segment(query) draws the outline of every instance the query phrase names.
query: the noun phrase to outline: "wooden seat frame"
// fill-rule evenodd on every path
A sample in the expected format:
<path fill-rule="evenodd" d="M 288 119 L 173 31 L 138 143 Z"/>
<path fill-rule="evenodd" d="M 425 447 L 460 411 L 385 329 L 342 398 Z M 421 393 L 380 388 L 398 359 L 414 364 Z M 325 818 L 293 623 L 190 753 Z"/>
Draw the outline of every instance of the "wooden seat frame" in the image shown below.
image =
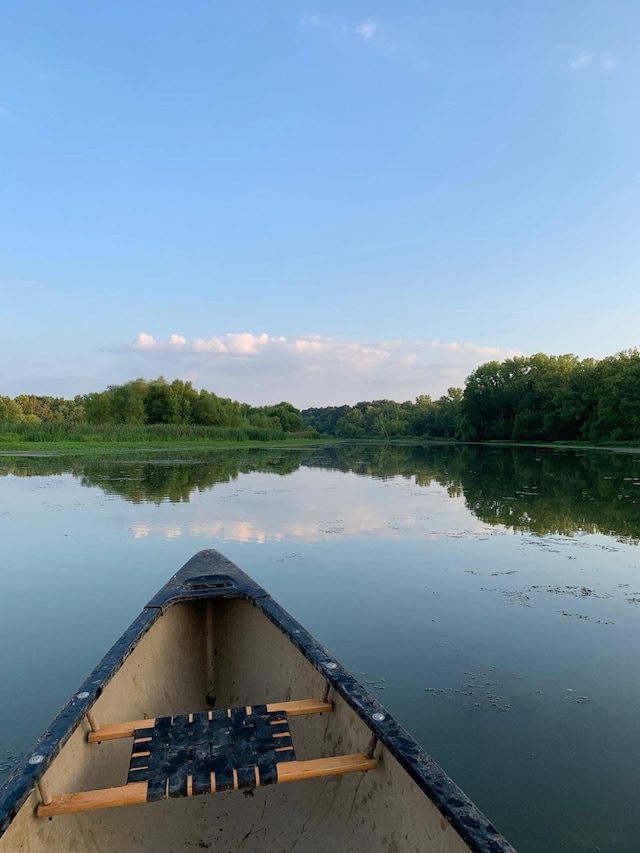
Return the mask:
<path fill-rule="evenodd" d="M 68 794 L 51 797 L 40 787 L 43 802 L 37 807 L 37 815 L 43 818 L 83 811 L 148 802 L 148 781 L 133 781 L 122 786 Z M 371 770 L 377 768 L 377 762 L 371 757 L 372 749 L 360 753 L 301 761 L 289 760 L 275 763 L 278 783 Z M 156 719 L 148 719 L 98 726 L 92 716 L 90 722 L 92 730 L 88 735 L 88 742 L 95 743 L 135 736 L 142 729 L 154 729 Z M 328 712 L 332 710 L 332 703 L 322 700 L 307 699 L 294 701 L 266 704 L 267 713 L 284 712 L 286 718 L 297 716 Z M 216 792 L 215 774 L 211 773 L 211 793 Z M 187 776 L 186 796 L 194 793 Z M 237 774 L 234 769 L 233 773 L 234 789 L 239 788 Z M 256 787 L 261 784 L 257 766 L 255 770 Z M 247 706 L 246 711 L 251 714 L 251 706 Z M 193 722 L 193 715 L 189 715 L 189 722 Z"/>

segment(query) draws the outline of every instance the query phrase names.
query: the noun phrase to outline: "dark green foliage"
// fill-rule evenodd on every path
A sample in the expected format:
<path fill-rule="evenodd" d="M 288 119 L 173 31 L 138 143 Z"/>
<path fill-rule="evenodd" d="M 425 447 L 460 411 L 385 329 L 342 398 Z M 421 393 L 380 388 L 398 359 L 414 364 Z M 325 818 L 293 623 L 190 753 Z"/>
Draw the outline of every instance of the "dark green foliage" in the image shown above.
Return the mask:
<path fill-rule="evenodd" d="M 347 406 L 307 409 L 302 412 L 303 423 L 316 429 L 319 433 L 345 439 L 368 438 L 395 438 L 399 437 L 448 438 L 459 437 L 461 427 L 460 416 L 462 401 L 462 389 L 451 388 L 446 396 L 435 402 L 427 395 L 418 396 L 415 403 L 408 401 L 401 403 L 389 400 L 363 401 L 352 407 Z"/>
<path fill-rule="evenodd" d="M 580 361 L 573 355 L 551 356 L 540 354 L 484 364 L 468 377 L 462 403 L 462 436 L 471 440 L 558 441 L 637 442 L 640 438 L 640 353 L 636 350 L 629 350 L 597 362 L 591 359 Z"/>
<path fill-rule="evenodd" d="M 144 399 L 145 420 L 149 424 L 176 424 L 183 421 L 184 415 L 182 408 L 180 395 L 162 378 L 148 384 Z"/>
<path fill-rule="evenodd" d="M 282 429 L 286 432 L 294 432 L 302 430 L 303 426 L 303 422 L 301 414 L 292 404 L 284 401 L 274 406 L 266 408 L 266 412 L 268 416 L 275 419 L 279 422 Z"/>
<path fill-rule="evenodd" d="M 220 425 L 224 419 L 224 414 L 221 402 L 217 396 L 204 390 L 202 390 L 195 401 L 192 404 L 191 411 L 194 422 L 205 425 Z"/>
<path fill-rule="evenodd" d="M 335 435 L 335 431 L 337 423 L 340 419 L 350 411 L 350 407 L 346 405 L 341 406 L 333 406 L 321 408 L 311 408 L 301 411 L 304 427 L 312 427 L 318 431 L 321 435 Z"/>
<path fill-rule="evenodd" d="M 113 423 L 124 424 L 144 424 L 146 419 L 145 406 L 145 383 L 140 379 L 122 386 L 110 386 L 110 414 Z"/>

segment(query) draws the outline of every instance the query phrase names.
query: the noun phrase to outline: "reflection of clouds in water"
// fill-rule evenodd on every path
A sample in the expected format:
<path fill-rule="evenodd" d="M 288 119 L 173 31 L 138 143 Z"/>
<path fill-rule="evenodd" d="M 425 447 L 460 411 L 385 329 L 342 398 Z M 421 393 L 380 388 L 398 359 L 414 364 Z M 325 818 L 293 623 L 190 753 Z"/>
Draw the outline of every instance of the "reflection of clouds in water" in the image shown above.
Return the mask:
<path fill-rule="evenodd" d="M 161 524 L 153 525 L 139 522 L 135 522 L 129 526 L 135 539 L 142 539 L 147 537 L 153 533 L 161 533 L 168 539 L 174 539 L 180 537 L 183 532 L 182 528 L 176 524 L 168 525 Z"/>
<path fill-rule="evenodd" d="M 190 536 L 203 536 L 207 538 L 222 539 L 237 542 L 248 542 L 252 541 L 262 544 L 268 540 L 280 541 L 283 536 L 282 531 L 270 533 L 263 530 L 257 529 L 257 523 L 244 521 L 230 521 L 208 522 L 199 521 L 188 523 L 188 531 Z"/>
<path fill-rule="evenodd" d="M 359 524 L 352 518 L 347 525 L 343 519 L 311 521 L 307 523 L 295 522 L 283 523 L 278 530 L 264 530 L 264 521 L 194 521 L 187 524 L 186 531 L 189 536 L 243 543 L 253 542 L 263 544 L 269 541 L 282 541 L 286 539 L 296 539 L 308 542 L 317 542 L 332 538 L 348 539 L 363 533 L 375 536 L 380 539 L 395 540 L 406 538 L 408 530 L 413 533 L 414 538 L 433 540 L 450 537 L 469 538 L 477 538 L 479 534 L 471 531 L 438 532 L 416 529 L 416 519 L 403 520 L 402 526 L 384 518 L 374 518 L 368 513 L 364 513 Z M 164 534 L 168 538 L 175 538 L 185 532 L 175 526 L 169 527 L 162 525 L 137 525 L 133 535 L 139 538 L 153 532 Z"/>
<path fill-rule="evenodd" d="M 158 534 L 170 540 L 181 535 L 213 541 L 262 544 L 285 541 L 315 543 L 350 540 L 362 535 L 382 541 L 425 541 L 453 537 L 473 539 L 490 535 L 494 532 L 483 522 L 472 517 L 461 499 L 449 499 L 443 487 L 433 486 L 419 490 L 399 479 L 389 480 L 382 484 L 351 477 L 344 481 L 345 488 L 335 490 L 316 487 L 320 474 L 303 471 L 295 476 L 300 480 L 307 478 L 310 483 L 296 492 L 258 488 L 265 484 L 265 475 L 247 475 L 251 488 L 238 489 L 237 484 L 213 493 L 196 493 L 191 500 L 191 517 L 176 525 L 174 511 L 162 521 L 147 523 L 138 522 L 130 527 L 135 538 Z M 428 507 L 415 499 L 425 496 L 430 498 Z M 231 502 L 219 499 L 229 497 L 241 500 Z"/>
<path fill-rule="evenodd" d="M 321 517 L 306 520 L 292 518 L 294 510 L 290 508 L 285 519 L 280 514 L 272 519 L 272 527 L 269 519 L 244 520 L 222 519 L 214 521 L 200 520 L 189 521 L 184 526 L 163 523 L 151 524 L 139 522 L 129 525 L 135 539 L 141 539 L 154 534 L 159 534 L 170 540 L 185 534 L 191 537 L 242 543 L 255 543 L 278 542 L 286 539 L 297 540 L 311 543 L 325 541 L 329 538 L 348 539 L 364 534 L 383 540 L 397 540 L 410 538 L 424 540 L 435 540 L 454 537 L 470 539 L 495 535 L 496 531 L 480 524 L 478 530 L 466 529 L 434 530 L 433 518 L 404 516 L 388 516 L 370 506 L 349 507 L 347 513 L 342 506 L 339 515 L 320 511 Z"/>

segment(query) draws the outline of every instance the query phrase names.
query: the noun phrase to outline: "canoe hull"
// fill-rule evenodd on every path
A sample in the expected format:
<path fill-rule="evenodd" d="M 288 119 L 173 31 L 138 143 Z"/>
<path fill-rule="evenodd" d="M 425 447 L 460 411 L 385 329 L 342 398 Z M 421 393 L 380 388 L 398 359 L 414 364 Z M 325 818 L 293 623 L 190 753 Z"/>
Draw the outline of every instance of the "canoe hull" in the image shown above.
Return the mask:
<path fill-rule="evenodd" d="M 438 853 L 513 853 L 513 849 L 387 712 L 294 620 L 257 585 L 214 550 L 199 553 L 160 592 L 95 670 L 2 790 L 0 806 L 5 808 L 0 853 L 23 851 L 30 853 L 114 853 L 122 850 L 167 853 L 182 850 L 319 853 L 323 851 L 432 851 Z M 87 711 L 98 725 L 197 712 L 212 708 L 231 708 L 322 697 L 328 686 L 332 712 L 289 719 L 297 760 L 365 753 L 374 735 L 379 739 L 374 752 L 376 770 L 226 792 L 59 815 L 49 820 L 35 817 L 43 792 L 57 795 L 123 786 L 132 748 L 129 738 L 90 744 Z M 43 757 L 40 764 L 28 764 L 34 755 Z"/>

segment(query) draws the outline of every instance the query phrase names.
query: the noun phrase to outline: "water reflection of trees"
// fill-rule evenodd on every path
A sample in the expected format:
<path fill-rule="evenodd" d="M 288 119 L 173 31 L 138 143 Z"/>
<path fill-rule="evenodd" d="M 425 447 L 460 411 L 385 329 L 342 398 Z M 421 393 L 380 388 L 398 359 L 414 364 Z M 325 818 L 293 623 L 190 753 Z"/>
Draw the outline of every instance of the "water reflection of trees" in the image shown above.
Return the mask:
<path fill-rule="evenodd" d="M 246 449 L 197 453 L 185 451 L 132 457 L 38 457 L 6 458 L 0 461 L 0 475 L 12 474 L 21 477 L 71 474 L 85 487 L 100 487 L 106 494 L 118 496 L 133 503 L 188 502 L 194 492 L 207 490 L 218 484 L 232 482 L 241 474 L 259 472 L 286 475 L 299 469 L 304 449 L 288 449 L 284 454 L 278 450 Z"/>
<path fill-rule="evenodd" d="M 540 534 L 557 533 L 568 535 L 578 532 L 599 532 L 637 543 L 640 537 L 640 458 L 619 454 L 591 453 L 535 452 L 514 449 L 484 453 L 478 470 L 468 471 L 464 481 L 465 498 L 469 509 L 481 519 L 491 524 L 502 524 L 517 531 L 529 531 Z"/>
<path fill-rule="evenodd" d="M 485 523 L 533 533 L 570 535 L 580 532 L 598 532 L 636 543 L 640 540 L 640 456 L 620 453 L 548 450 L 525 448 L 503 448 L 467 445 L 431 445 L 395 447 L 392 453 L 371 448 L 369 454 L 353 447 L 340 450 L 344 463 L 355 451 L 356 457 L 350 470 L 373 476 L 406 476 L 423 487 L 435 482 L 443 486 L 451 497 L 463 496 L 470 511 Z"/>
<path fill-rule="evenodd" d="M 463 496 L 470 511 L 487 524 L 505 526 L 516 531 L 570 535 L 579 532 L 599 532 L 633 542 L 640 541 L 640 456 L 620 453 L 563 451 L 523 448 L 504 448 L 446 444 L 350 444 L 297 448 L 220 450 L 202 453 L 185 451 L 132 457 L 74 457 L 6 458 L 0 461 L 0 475 L 30 476 L 73 475 L 86 487 L 96 487 L 135 503 L 187 502 L 193 493 L 236 480 L 242 474 L 261 472 L 287 475 L 303 467 L 351 472 L 364 477 L 383 479 L 402 477 L 424 488 L 435 482 L 445 488 L 451 497 Z"/>

